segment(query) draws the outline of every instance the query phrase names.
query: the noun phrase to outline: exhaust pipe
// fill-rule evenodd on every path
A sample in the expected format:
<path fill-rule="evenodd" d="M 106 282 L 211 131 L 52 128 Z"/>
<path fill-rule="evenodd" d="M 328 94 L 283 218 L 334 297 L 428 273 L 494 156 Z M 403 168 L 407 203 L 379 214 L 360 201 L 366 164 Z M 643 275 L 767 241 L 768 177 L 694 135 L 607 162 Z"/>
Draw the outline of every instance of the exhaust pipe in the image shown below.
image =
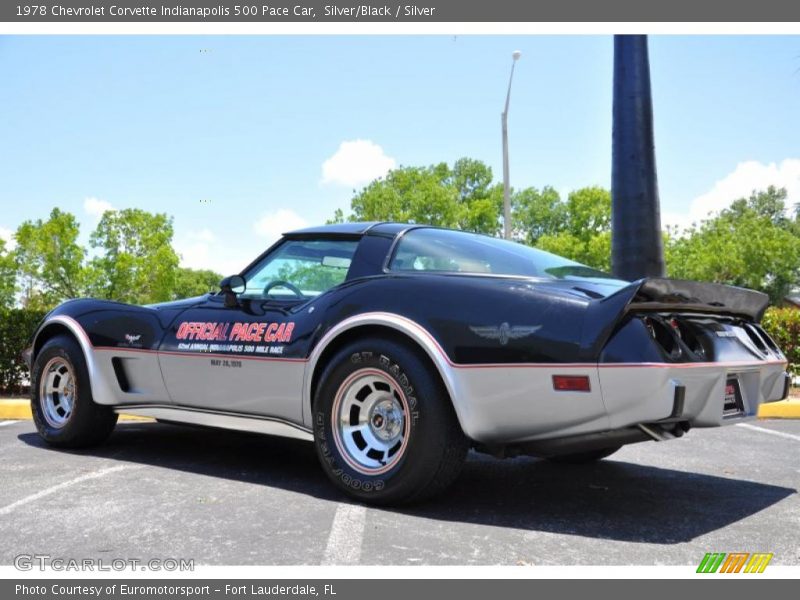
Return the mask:
<path fill-rule="evenodd" d="M 666 441 L 674 439 L 679 436 L 673 434 L 662 429 L 663 430 L 658 431 L 655 429 L 643 424 L 638 424 L 637 427 L 643 432 L 647 435 L 654 440 L 658 442 Z"/>

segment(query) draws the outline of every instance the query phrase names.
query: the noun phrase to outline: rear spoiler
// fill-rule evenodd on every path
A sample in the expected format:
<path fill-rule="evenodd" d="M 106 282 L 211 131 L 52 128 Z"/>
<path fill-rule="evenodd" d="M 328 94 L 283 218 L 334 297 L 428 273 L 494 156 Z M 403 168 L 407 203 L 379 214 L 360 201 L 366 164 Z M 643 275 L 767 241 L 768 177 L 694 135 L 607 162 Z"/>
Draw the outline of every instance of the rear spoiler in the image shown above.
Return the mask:
<path fill-rule="evenodd" d="M 596 300 L 590 303 L 582 337 L 582 353 L 588 358 L 596 354 L 625 315 L 632 312 L 683 312 L 722 315 L 742 318 L 759 323 L 769 303 L 769 298 L 766 294 L 742 288 L 720 284 L 662 278 L 647 278 L 636 281 L 605 298 Z"/>
<path fill-rule="evenodd" d="M 642 311 L 673 311 L 707 313 L 744 317 L 755 322 L 760 321 L 769 303 L 769 297 L 763 293 L 747 289 L 720 284 L 661 278 L 641 279 L 618 293 L 626 292 L 632 297 L 627 307 L 627 312 Z"/>

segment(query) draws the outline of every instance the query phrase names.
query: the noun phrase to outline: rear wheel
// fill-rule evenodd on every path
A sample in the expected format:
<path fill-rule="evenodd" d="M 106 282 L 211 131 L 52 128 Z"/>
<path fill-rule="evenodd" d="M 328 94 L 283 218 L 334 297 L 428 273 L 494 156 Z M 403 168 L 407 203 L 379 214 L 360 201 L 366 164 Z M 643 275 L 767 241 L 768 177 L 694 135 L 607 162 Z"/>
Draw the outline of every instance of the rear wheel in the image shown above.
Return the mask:
<path fill-rule="evenodd" d="M 315 439 L 318 456 L 327 475 L 338 487 L 356 499 L 379 504 L 402 503 L 422 500 L 443 491 L 457 477 L 470 444 L 460 427 L 445 388 L 426 360 L 410 347 L 391 340 L 368 338 L 351 343 L 334 355 L 323 372 L 314 403 Z"/>
<path fill-rule="evenodd" d="M 53 446 L 72 448 L 85 447 L 101 443 L 110 435 L 117 421 L 117 415 L 111 407 L 96 404 L 92 397 L 89 376 L 82 350 L 71 336 L 61 335 L 53 338 L 44 345 L 34 361 L 31 378 L 31 406 L 34 422 L 41 437 Z"/>
<path fill-rule="evenodd" d="M 605 458 L 613 454 L 621 448 L 620 446 L 606 448 L 576 453 L 547 457 L 547 460 L 558 463 L 569 464 L 585 464 L 597 461 Z"/>

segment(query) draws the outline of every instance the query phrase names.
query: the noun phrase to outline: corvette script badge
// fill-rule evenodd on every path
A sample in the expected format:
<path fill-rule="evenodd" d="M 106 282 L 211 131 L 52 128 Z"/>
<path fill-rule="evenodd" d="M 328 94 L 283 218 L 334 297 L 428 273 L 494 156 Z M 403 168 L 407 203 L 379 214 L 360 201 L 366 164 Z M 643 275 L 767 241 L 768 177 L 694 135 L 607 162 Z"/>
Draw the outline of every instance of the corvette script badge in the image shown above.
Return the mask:
<path fill-rule="evenodd" d="M 506 321 L 497 326 L 471 326 L 470 329 L 479 336 L 488 339 L 495 340 L 499 340 L 501 345 L 507 345 L 508 341 L 512 339 L 520 339 L 531 335 L 540 329 L 542 325 L 532 326 L 511 326 Z"/>

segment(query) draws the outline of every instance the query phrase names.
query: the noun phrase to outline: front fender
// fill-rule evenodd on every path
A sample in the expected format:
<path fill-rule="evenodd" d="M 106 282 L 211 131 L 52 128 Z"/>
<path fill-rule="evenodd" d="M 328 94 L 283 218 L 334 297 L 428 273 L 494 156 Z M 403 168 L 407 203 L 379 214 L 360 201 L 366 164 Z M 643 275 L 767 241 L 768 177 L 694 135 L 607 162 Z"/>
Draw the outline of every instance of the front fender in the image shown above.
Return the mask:
<path fill-rule="evenodd" d="M 110 382 L 103 374 L 99 366 L 95 352 L 90 340 L 83 328 L 76 320 L 69 316 L 61 314 L 51 315 L 42 323 L 34 336 L 33 342 L 29 350 L 29 364 L 31 368 L 35 357 L 35 350 L 39 350 L 44 343 L 42 339 L 50 336 L 54 329 L 62 330 L 66 329 L 78 343 L 81 348 L 88 371 L 93 399 L 99 404 L 115 404 L 115 394 Z"/>

